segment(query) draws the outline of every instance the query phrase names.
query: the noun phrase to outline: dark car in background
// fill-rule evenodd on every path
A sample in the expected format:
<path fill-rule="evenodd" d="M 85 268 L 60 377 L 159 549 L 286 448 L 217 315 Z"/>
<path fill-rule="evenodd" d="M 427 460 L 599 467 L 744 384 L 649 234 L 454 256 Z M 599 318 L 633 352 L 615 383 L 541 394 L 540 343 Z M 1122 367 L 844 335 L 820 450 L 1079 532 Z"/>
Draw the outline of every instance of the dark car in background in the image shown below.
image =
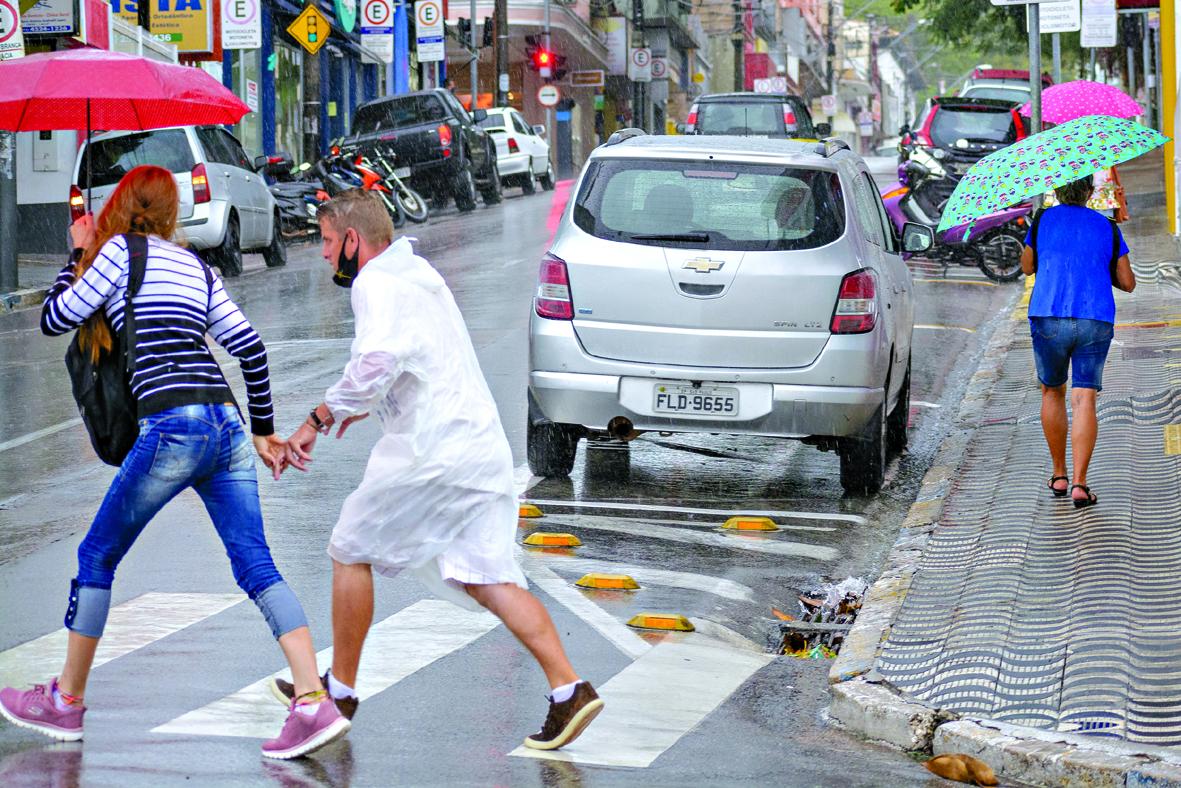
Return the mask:
<path fill-rule="evenodd" d="M 475 209 L 477 191 L 488 205 L 501 202 L 501 185 L 497 164 L 495 144 L 489 133 L 478 124 L 487 114 L 479 108 L 471 115 L 450 92 L 444 89 L 433 89 L 371 101 L 359 107 L 353 118 L 350 136 L 344 140 L 344 147 L 365 149 L 380 145 L 383 150 L 393 152 L 396 166 L 411 168 L 410 186 L 431 198 L 433 208 L 443 208 L 452 198 L 461 212 Z"/>
<path fill-rule="evenodd" d="M 691 106 L 684 128 L 685 134 L 778 137 L 807 140 L 815 140 L 832 134 L 829 125 L 825 123 L 814 125 L 807 105 L 801 97 L 790 95 L 747 92 L 702 95 Z"/>

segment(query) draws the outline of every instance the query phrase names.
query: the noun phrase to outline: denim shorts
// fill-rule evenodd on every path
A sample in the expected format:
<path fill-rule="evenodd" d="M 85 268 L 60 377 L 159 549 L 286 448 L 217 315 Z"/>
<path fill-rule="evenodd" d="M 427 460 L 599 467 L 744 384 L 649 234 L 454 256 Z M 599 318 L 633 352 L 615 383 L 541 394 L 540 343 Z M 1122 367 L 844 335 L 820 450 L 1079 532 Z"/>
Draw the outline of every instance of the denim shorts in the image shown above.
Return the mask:
<path fill-rule="evenodd" d="M 1064 385 L 1070 372 L 1072 387 L 1102 390 L 1103 369 L 1113 336 L 1114 325 L 1108 322 L 1088 319 L 1045 317 L 1030 317 L 1033 350 L 1039 381 L 1046 387 L 1058 387 Z"/>

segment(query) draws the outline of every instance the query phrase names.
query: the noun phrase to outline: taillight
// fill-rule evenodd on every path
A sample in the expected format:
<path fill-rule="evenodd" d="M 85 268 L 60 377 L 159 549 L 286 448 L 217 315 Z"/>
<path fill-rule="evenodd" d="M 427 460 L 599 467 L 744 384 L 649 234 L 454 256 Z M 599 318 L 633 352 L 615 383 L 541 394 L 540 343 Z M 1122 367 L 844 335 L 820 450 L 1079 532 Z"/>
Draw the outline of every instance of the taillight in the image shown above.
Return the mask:
<path fill-rule="evenodd" d="M 785 126 L 793 130 L 797 123 L 795 114 L 791 109 L 785 106 L 783 115 Z"/>
<path fill-rule="evenodd" d="M 835 334 L 853 334 L 866 333 L 872 330 L 876 323 L 877 306 L 876 299 L 876 276 L 871 269 L 862 269 L 845 276 L 841 284 L 836 305 L 830 324 L 830 333 Z"/>
<path fill-rule="evenodd" d="M 77 185 L 71 185 L 69 196 L 69 206 L 71 221 L 75 222 L 82 218 L 86 213 L 85 204 L 85 200 L 81 190 Z"/>
<path fill-rule="evenodd" d="M 1020 141 L 1028 136 L 1024 123 L 1018 111 L 1013 109 L 1011 112 L 1016 134 L 1016 140 Z"/>
<path fill-rule="evenodd" d="M 914 133 L 915 134 L 916 141 L 920 144 L 927 147 L 934 147 L 934 144 L 931 138 L 927 132 L 921 130 Z"/>
<path fill-rule="evenodd" d="M 453 137 L 451 127 L 446 124 L 442 124 L 437 127 L 437 132 L 440 145 L 445 148 L 449 148 L 451 146 Z"/>
<path fill-rule="evenodd" d="M 686 130 L 689 134 L 694 131 L 698 116 L 698 105 L 694 104 L 691 107 L 686 120 Z"/>
<path fill-rule="evenodd" d="M 508 140 L 507 145 L 509 153 L 519 153 L 519 145 L 515 139 L 510 137 Z"/>
<path fill-rule="evenodd" d="M 205 165 L 203 163 L 199 163 L 192 169 L 191 180 L 194 204 L 206 203 L 210 201 L 211 197 Z"/>
<path fill-rule="evenodd" d="M 549 319 L 572 320 L 573 311 L 567 267 L 564 261 L 550 254 L 546 254 L 542 260 L 539 272 L 539 282 L 535 299 L 535 310 L 538 316 Z"/>

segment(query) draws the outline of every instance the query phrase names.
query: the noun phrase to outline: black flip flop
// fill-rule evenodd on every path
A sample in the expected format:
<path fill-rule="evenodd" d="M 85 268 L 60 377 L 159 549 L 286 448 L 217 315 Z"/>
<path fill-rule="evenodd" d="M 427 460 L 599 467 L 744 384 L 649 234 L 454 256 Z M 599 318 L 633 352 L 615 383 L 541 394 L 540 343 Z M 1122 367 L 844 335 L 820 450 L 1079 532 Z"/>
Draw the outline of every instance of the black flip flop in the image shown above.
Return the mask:
<path fill-rule="evenodd" d="M 1048 487 L 1051 491 L 1054 497 L 1060 498 L 1067 496 L 1070 491 L 1068 487 L 1060 490 L 1054 487 L 1054 483 L 1059 480 L 1068 481 L 1069 483 L 1069 477 L 1065 476 L 1053 476 L 1048 483 Z"/>
<path fill-rule="evenodd" d="M 1086 493 L 1088 497 L 1083 499 L 1071 498 L 1075 508 L 1084 508 L 1097 505 L 1097 496 L 1091 492 L 1088 486 L 1080 484 L 1072 484 L 1070 490 L 1072 493 L 1075 488 L 1081 489 Z"/>

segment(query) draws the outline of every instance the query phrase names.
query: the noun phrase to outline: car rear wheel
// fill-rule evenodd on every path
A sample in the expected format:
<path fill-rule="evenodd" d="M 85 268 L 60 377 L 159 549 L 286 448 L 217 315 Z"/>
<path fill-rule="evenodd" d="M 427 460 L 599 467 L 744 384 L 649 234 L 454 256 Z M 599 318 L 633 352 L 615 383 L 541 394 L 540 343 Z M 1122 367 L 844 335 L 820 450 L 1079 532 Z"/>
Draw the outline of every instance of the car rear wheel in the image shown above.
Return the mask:
<path fill-rule="evenodd" d="M 531 195 L 535 193 L 537 186 L 536 176 L 534 172 L 532 160 L 530 160 L 526 171 L 521 180 L 522 193 L 526 195 Z"/>
<path fill-rule="evenodd" d="M 480 190 L 483 201 L 485 205 L 493 205 L 502 202 L 502 187 L 497 163 L 493 162 L 490 168 L 487 184 L 484 188 Z"/>
<path fill-rule="evenodd" d="M 908 444 L 907 430 L 909 425 L 910 409 L 910 396 L 911 364 L 909 360 L 903 383 L 894 408 L 887 420 L 887 447 L 890 452 L 901 452 Z"/>
<path fill-rule="evenodd" d="M 582 429 L 574 425 L 560 424 L 549 422 L 535 424 L 530 418 L 527 427 L 527 459 L 530 470 L 535 475 L 543 477 L 567 477 L 573 468 Z"/>
<path fill-rule="evenodd" d="M 281 226 L 280 216 L 276 213 L 273 226 L 271 243 L 263 252 L 264 261 L 267 267 L 281 267 L 287 265 L 287 251 L 284 239 L 280 230 Z"/>
<path fill-rule="evenodd" d="M 457 209 L 461 212 L 468 212 L 476 209 L 476 187 L 472 172 L 470 159 L 456 176 L 453 185 L 453 194 Z"/>
<path fill-rule="evenodd" d="M 847 494 L 871 494 L 877 492 L 883 484 L 887 460 L 887 420 L 885 412 L 886 405 L 883 401 L 859 437 L 842 439 L 839 450 L 840 464 L 840 482 Z"/>
<path fill-rule="evenodd" d="M 555 187 L 555 178 L 552 163 L 547 163 L 547 169 L 544 175 L 539 178 L 539 180 L 544 190 L 549 191 L 553 190 Z"/>
<path fill-rule="evenodd" d="M 231 214 L 227 223 L 225 235 L 222 244 L 213 252 L 213 264 L 220 269 L 222 278 L 231 278 L 239 276 L 242 271 L 242 254 L 240 244 L 240 236 L 238 220 L 236 214 Z"/>

